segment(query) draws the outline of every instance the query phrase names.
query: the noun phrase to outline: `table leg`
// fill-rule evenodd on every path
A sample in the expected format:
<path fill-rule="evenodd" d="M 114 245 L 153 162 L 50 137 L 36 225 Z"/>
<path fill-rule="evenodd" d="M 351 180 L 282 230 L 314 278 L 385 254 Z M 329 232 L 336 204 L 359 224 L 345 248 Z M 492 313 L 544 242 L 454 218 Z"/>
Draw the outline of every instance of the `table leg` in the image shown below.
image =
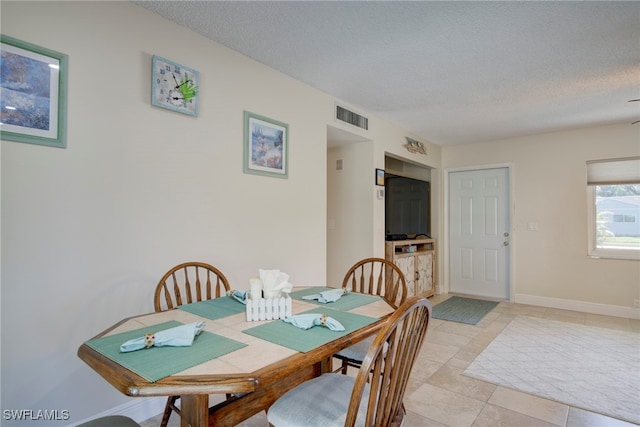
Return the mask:
<path fill-rule="evenodd" d="M 180 400 L 181 402 L 181 427 L 204 427 L 208 426 L 208 422 L 209 412 L 208 408 L 209 402 L 209 395 L 183 395 Z"/>
<path fill-rule="evenodd" d="M 321 374 L 333 372 L 333 357 L 330 357 L 321 361 L 320 362 L 320 366 Z"/>

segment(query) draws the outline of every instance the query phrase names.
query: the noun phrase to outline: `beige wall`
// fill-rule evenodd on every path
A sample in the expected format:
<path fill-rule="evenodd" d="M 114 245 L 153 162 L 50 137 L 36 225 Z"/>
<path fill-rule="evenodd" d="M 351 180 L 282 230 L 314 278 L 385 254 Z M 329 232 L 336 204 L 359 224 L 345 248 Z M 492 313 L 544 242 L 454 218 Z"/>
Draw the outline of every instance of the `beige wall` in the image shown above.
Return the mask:
<path fill-rule="evenodd" d="M 152 292 L 158 278 L 172 265 L 191 259 L 209 261 L 223 270 L 235 288 L 243 289 L 259 268 L 279 268 L 291 274 L 294 285 L 321 285 L 330 282 L 327 265 L 349 264 L 354 257 L 384 254 L 384 202 L 376 198 L 374 168 L 384 168 L 386 154 L 431 169 L 434 238 L 443 237 L 443 168 L 513 161 L 516 190 L 516 295 L 628 307 L 638 295 L 638 263 L 586 259 L 584 160 L 637 154 L 637 136 L 624 127 L 610 127 L 447 149 L 425 143 L 428 155 L 409 153 L 404 147 L 406 132 L 369 114 L 370 130 L 365 133 L 334 121 L 333 114 L 336 100 L 127 2 L 1 2 L 1 33 L 69 54 L 68 149 L 60 149 L 1 141 L 2 223 L 1 267 L 2 409 L 69 409 L 72 419 L 47 425 L 68 425 L 102 412 L 116 411 L 145 416 L 155 413 L 162 400 L 124 398 L 75 356 L 79 344 L 124 317 L 152 310 Z M 250 111 L 290 124 L 290 172 L 287 180 L 242 174 L 243 110 Z M 202 74 L 200 116 L 194 118 L 149 106 L 151 55 L 157 54 L 195 68 Z M 370 142 L 353 147 L 355 179 L 341 181 L 358 202 L 331 212 L 332 178 L 327 171 L 333 153 L 327 151 L 327 125 L 358 133 Z M 361 221 L 352 237 L 353 246 L 328 244 L 328 217 L 340 217 L 340 226 Z M 523 224 L 535 220 L 541 225 L 538 234 L 527 234 Z M 32 424 L 3 422 L 3 426 Z"/>
<path fill-rule="evenodd" d="M 375 201 L 371 194 L 371 190 L 374 176 L 372 166 L 372 142 L 358 142 L 330 149 L 327 156 L 328 202 L 327 210 L 328 214 L 327 239 L 327 282 L 332 286 L 337 287 L 341 285 L 345 273 L 351 265 L 360 259 L 371 256 L 373 245 L 373 205 Z M 338 160 L 342 160 L 342 169 L 337 171 L 336 164 Z M 370 175 L 361 172 L 371 170 Z"/>
<path fill-rule="evenodd" d="M 631 309 L 634 299 L 640 298 L 640 266 L 637 261 L 594 259 L 587 258 L 587 217 L 586 160 L 635 156 L 640 153 L 639 127 L 625 124 L 614 126 L 605 126 L 491 142 L 482 144 L 450 147 L 442 149 L 442 164 L 444 169 L 499 164 L 511 164 L 515 214 L 512 218 L 512 232 L 513 288 L 516 301 L 541 305 L 556 306 L 632 317 L 638 314 Z M 527 231 L 528 222 L 538 222 L 539 231 Z"/>
<path fill-rule="evenodd" d="M 170 267 L 185 260 L 203 260 L 218 266 L 238 290 L 248 288 L 248 279 L 260 268 L 278 268 L 290 274 L 294 285 L 324 285 L 327 281 L 327 125 L 352 130 L 332 119 L 336 100 L 127 2 L 1 2 L 1 33 L 69 55 L 68 148 L 60 149 L 5 141 L 1 142 L 2 216 L 1 318 L 2 322 L 2 409 L 69 409 L 72 420 L 52 422 L 46 425 L 68 425 L 101 413 L 115 411 L 142 418 L 159 412 L 162 399 L 125 398 L 76 357 L 76 349 L 83 342 L 124 317 L 151 311 L 153 290 L 159 277 Z M 384 204 L 375 199 L 373 169 L 384 167 L 384 151 L 403 151 L 405 131 L 371 116 L 366 139 L 373 141 L 358 160 L 354 176 L 367 176 L 359 184 L 357 219 L 363 221 L 352 239 L 359 246 L 337 254 L 340 260 L 353 258 L 352 249 L 367 256 L 383 253 Z M 243 110 L 273 118 L 290 125 L 289 176 L 288 180 L 242 174 Z M 155 53 L 200 71 L 200 117 L 195 118 L 150 106 L 151 57 Z M 2 420 L 3 426 L 32 424 Z M 371 235 L 379 227 L 379 236 Z"/>

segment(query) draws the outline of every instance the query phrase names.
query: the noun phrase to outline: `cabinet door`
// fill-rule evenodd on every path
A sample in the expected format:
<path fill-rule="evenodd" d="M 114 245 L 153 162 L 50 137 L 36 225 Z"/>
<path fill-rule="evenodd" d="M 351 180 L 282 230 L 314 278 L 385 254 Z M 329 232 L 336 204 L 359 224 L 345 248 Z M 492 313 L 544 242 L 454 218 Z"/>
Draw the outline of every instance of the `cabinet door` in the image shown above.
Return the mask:
<path fill-rule="evenodd" d="M 414 256 L 409 256 L 405 257 L 397 257 L 395 263 L 404 274 L 407 287 L 407 293 L 408 297 L 415 295 L 415 279 L 415 265 Z"/>
<path fill-rule="evenodd" d="M 433 253 L 429 252 L 416 255 L 417 261 L 417 287 L 416 292 L 422 294 L 426 292 L 430 293 L 433 287 Z"/>

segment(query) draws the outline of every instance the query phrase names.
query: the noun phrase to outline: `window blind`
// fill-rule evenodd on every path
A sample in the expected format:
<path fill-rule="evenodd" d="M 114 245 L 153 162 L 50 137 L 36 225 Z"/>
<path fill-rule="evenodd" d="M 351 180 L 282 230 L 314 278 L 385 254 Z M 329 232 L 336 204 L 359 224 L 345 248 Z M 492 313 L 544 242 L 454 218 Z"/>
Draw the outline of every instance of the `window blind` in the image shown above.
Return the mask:
<path fill-rule="evenodd" d="M 609 185 L 632 184 L 640 184 L 640 156 L 636 157 L 587 161 L 587 185 Z"/>

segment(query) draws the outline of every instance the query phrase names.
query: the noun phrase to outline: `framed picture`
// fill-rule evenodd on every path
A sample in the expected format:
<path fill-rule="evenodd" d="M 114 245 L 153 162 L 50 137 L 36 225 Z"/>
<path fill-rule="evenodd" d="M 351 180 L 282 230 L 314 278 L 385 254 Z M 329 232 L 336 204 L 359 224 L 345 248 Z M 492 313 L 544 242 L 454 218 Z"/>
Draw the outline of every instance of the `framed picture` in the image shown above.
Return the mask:
<path fill-rule="evenodd" d="M 375 184 L 378 186 L 384 186 L 385 184 L 385 171 L 382 169 L 375 169 Z"/>
<path fill-rule="evenodd" d="M 67 55 L 7 36 L 0 34 L 0 139 L 62 148 L 66 148 L 66 106 L 68 63 Z"/>
<path fill-rule="evenodd" d="M 244 173 L 264 175 L 281 178 L 288 178 L 288 125 L 250 112 L 244 111 Z"/>
<path fill-rule="evenodd" d="M 197 117 L 198 113 L 200 93 L 199 95 L 200 78 L 199 72 L 190 68 L 156 55 L 154 55 L 152 61 L 152 78 L 151 103 L 155 106 L 168 109 L 177 112 Z"/>

